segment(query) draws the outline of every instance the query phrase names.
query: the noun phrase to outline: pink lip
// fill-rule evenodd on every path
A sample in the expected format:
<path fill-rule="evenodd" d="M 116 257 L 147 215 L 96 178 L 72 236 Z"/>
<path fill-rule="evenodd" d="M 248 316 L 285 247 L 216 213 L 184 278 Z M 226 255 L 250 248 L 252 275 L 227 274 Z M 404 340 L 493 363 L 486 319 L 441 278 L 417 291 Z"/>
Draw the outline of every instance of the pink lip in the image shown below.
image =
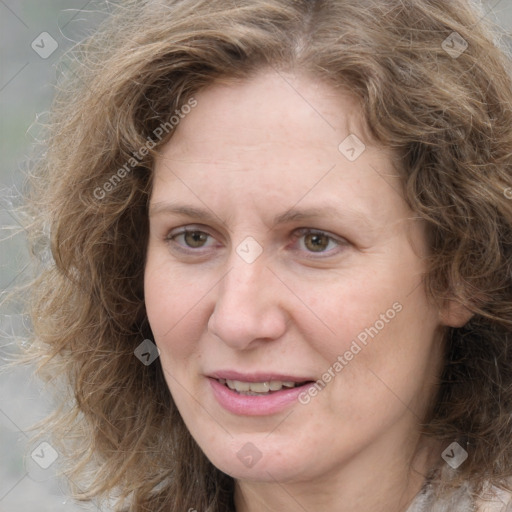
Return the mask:
<path fill-rule="evenodd" d="M 291 404 L 298 401 L 298 396 L 314 383 L 311 382 L 295 388 L 284 389 L 264 395 L 258 396 L 244 395 L 230 389 L 225 385 L 220 383 L 216 378 L 208 377 L 214 395 L 219 404 L 225 409 L 233 414 L 251 416 L 261 416 L 275 414 L 281 411 Z M 229 380 L 236 380 L 258 382 L 263 382 L 269 380 L 293 380 L 289 378 L 284 379 L 280 378 L 268 379 L 248 379 L 246 375 L 244 380 L 238 378 Z"/>

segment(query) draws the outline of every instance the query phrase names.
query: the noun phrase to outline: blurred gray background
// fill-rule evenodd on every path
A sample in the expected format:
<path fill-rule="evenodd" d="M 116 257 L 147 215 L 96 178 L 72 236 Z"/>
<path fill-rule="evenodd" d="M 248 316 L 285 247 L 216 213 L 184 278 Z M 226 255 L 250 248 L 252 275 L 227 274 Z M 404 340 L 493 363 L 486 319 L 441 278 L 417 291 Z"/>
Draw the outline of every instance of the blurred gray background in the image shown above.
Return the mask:
<path fill-rule="evenodd" d="M 0 223 L 0 287 L 2 297 L 28 277 L 27 256 L 23 232 L 11 208 L 20 202 L 17 198 L 23 179 L 22 173 L 27 169 L 32 146 L 40 134 L 37 123 L 45 123 L 57 74 L 57 62 L 64 52 L 92 31 L 108 12 L 105 1 L 95 0 L 0 0 Z M 32 432 L 26 432 L 27 428 L 52 410 L 52 403 L 42 386 L 32 375 L 30 368 L 5 369 L 5 363 L 16 349 L 14 335 L 23 336 L 27 323 L 20 306 L 3 304 L 0 310 L 0 371 L 0 399 L 0 512 L 55 512 L 98 511 L 96 504 L 80 505 L 69 499 L 66 483 L 55 476 L 59 466 L 59 457 L 43 439 L 32 445 L 28 442 Z"/>
<path fill-rule="evenodd" d="M 22 171 L 28 167 L 31 148 L 38 136 L 37 123 L 44 123 L 51 102 L 56 75 L 56 63 L 63 53 L 92 31 L 108 12 L 107 2 L 98 0 L 0 0 L 0 224 L 0 289 L 2 296 L 26 278 L 28 260 L 23 233 L 12 210 L 16 203 L 22 181 Z M 55 475 L 59 465 L 58 455 L 42 440 L 32 446 L 28 442 L 27 427 L 43 418 L 54 406 L 28 368 L 6 369 L 5 363 L 16 350 L 14 336 L 23 335 L 27 322 L 20 306 L 2 305 L 0 312 L 0 512 L 71 512 L 87 510 L 100 511 L 98 504 L 78 505 L 68 498 L 66 484 Z M 512 33 L 512 0 L 486 0 L 485 5 L 487 16 L 501 23 L 508 33 Z"/>

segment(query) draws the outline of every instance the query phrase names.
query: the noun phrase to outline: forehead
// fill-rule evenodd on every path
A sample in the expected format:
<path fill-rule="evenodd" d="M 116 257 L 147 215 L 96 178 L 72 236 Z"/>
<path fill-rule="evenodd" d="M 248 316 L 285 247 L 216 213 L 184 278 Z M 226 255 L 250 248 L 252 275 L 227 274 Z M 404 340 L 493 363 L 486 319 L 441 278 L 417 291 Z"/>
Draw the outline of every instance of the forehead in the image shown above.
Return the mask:
<path fill-rule="evenodd" d="M 266 72 L 247 81 L 212 85 L 196 95 L 197 106 L 180 121 L 172 138 L 163 148 L 155 163 L 155 175 L 152 205 L 184 198 L 191 206 L 207 208 L 220 213 L 231 206 L 239 210 L 257 210 L 274 217 L 297 204 L 304 208 L 313 208 L 321 204 L 338 205 L 369 218 L 383 219 L 405 215 L 404 203 L 398 192 L 397 173 L 392 164 L 391 152 L 368 141 L 358 102 L 350 95 L 307 77 Z M 354 152 L 346 153 L 352 144 Z"/>
<path fill-rule="evenodd" d="M 180 122 L 173 136 L 172 152 L 177 158 L 180 154 L 193 152 L 196 157 L 221 158 L 227 153 L 230 157 L 241 148 L 244 154 L 251 148 L 260 156 L 283 149 L 304 152 L 317 146 L 337 150 L 341 136 L 356 132 L 361 139 L 366 138 L 364 126 L 359 105 L 354 96 L 307 76 L 277 73 L 273 71 L 263 71 L 249 80 L 212 85 L 196 94 L 197 107 Z M 228 146 L 218 142 L 230 142 Z"/>

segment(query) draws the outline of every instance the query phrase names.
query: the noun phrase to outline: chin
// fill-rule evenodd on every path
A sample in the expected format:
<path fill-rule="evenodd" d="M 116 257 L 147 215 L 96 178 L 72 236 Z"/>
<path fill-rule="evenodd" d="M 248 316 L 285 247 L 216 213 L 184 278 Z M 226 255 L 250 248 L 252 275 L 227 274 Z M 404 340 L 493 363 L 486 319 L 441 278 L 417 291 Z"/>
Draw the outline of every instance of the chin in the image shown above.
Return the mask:
<path fill-rule="evenodd" d="M 212 464 L 220 470 L 233 478 L 237 480 L 247 480 L 265 483 L 265 482 L 272 483 L 279 482 L 283 483 L 290 482 L 310 481 L 312 477 L 310 474 L 306 475 L 304 469 L 309 468 L 305 460 L 302 464 L 293 459 L 284 460 L 282 456 L 277 457 L 275 449 L 268 457 L 263 456 L 255 462 L 246 457 L 246 463 L 242 462 L 245 454 L 243 451 L 238 456 L 239 450 L 234 451 L 232 457 L 226 456 L 227 450 L 222 454 L 216 454 L 212 457 L 207 455 Z M 246 452 L 250 452 L 250 448 L 246 448 Z"/>

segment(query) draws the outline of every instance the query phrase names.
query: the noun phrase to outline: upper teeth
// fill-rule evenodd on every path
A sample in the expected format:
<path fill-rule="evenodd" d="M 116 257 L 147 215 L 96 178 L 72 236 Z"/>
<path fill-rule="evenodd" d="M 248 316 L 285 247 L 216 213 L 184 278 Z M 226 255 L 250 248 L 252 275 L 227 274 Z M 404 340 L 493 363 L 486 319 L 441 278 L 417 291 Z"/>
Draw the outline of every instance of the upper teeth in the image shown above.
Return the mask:
<path fill-rule="evenodd" d="M 219 379 L 220 384 L 227 384 L 228 387 L 239 392 L 244 392 L 267 393 L 270 391 L 280 391 L 283 387 L 290 388 L 295 387 L 298 383 L 291 381 L 280 381 L 252 382 L 244 382 L 235 380 L 223 379 Z"/>

